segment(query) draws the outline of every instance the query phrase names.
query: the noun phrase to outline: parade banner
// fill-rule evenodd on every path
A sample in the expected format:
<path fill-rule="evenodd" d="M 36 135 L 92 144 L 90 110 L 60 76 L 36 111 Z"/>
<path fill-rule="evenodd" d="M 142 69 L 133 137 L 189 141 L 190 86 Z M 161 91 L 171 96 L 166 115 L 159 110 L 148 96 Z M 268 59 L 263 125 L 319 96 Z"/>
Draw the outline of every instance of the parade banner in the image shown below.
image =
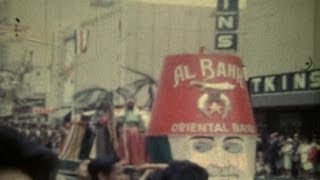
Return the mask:
<path fill-rule="evenodd" d="M 149 136 L 189 134 L 194 135 L 221 134 L 235 134 L 252 135 L 256 134 L 256 130 L 254 120 L 243 70 L 243 66 L 239 57 L 228 55 L 219 55 L 215 54 L 211 55 L 203 54 L 186 54 L 180 55 L 168 56 L 165 60 L 159 84 L 158 92 L 153 109 L 149 131 Z"/>

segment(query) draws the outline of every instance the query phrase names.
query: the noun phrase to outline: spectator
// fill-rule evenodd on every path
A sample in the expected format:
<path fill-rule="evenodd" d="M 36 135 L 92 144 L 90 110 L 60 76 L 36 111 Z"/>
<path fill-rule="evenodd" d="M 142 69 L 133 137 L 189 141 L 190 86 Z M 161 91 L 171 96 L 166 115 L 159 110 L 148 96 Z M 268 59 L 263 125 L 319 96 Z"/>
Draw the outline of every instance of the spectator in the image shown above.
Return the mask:
<path fill-rule="evenodd" d="M 278 173 L 276 163 L 279 157 L 279 151 L 280 149 L 278 137 L 278 133 L 277 132 L 270 134 L 270 144 L 265 154 L 266 158 L 266 162 L 270 165 L 271 171 L 271 175 L 278 175 Z"/>
<path fill-rule="evenodd" d="M 293 140 L 290 138 L 288 138 L 285 143 L 283 147 L 282 146 L 281 151 L 283 155 L 284 174 L 287 178 L 291 177 L 292 161 L 293 145 L 292 146 Z"/>
<path fill-rule="evenodd" d="M 198 165 L 189 161 L 174 161 L 170 163 L 168 167 L 162 170 L 156 171 L 150 175 L 147 179 L 148 180 L 207 180 L 209 176 L 208 172 L 205 169 Z"/>
<path fill-rule="evenodd" d="M 296 178 L 301 174 L 299 174 L 300 170 L 300 157 L 298 152 L 298 148 L 300 145 L 300 139 L 299 134 L 295 133 L 297 134 L 294 134 L 293 145 L 292 163 L 292 176 Z"/>
<path fill-rule="evenodd" d="M 263 156 L 263 152 L 258 152 L 257 154 L 256 171 L 256 177 L 259 179 L 264 179 L 270 175 L 271 171 L 269 167 L 264 161 Z"/>
<path fill-rule="evenodd" d="M 56 155 L 51 151 L 42 146 L 36 144 L 28 140 L 22 135 L 15 130 L 7 127 L 0 127 L 0 179 L 7 179 L 30 180 L 54 180 L 58 167 L 58 159 Z"/>
<path fill-rule="evenodd" d="M 128 179 L 128 176 L 124 174 L 124 169 L 122 165 L 118 163 L 117 164 L 117 159 L 112 156 L 102 156 L 90 162 L 88 166 L 88 171 L 91 177 L 91 180 L 123 180 Z"/>
<path fill-rule="evenodd" d="M 318 139 L 316 140 L 317 146 L 316 144 L 318 151 L 318 157 L 316 161 L 316 165 L 315 170 L 317 178 L 318 177 L 320 177 L 320 139 L 318 136 Z"/>
<path fill-rule="evenodd" d="M 317 167 L 319 156 L 319 145 L 317 143 L 315 137 L 310 145 L 311 147 L 308 153 L 308 160 L 312 163 L 313 169 L 312 175 L 316 175 Z"/>
<path fill-rule="evenodd" d="M 284 145 L 286 142 L 284 135 L 279 135 L 277 139 L 278 139 L 278 159 L 276 161 L 277 174 L 280 175 L 282 175 L 284 171 L 284 161 L 283 161 L 284 159 L 283 154 L 281 150 Z"/>
<path fill-rule="evenodd" d="M 300 159 L 302 170 L 302 177 L 305 178 L 309 178 L 310 175 L 313 168 L 313 166 L 309 159 L 308 158 L 308 154 L 311 149 L 311 146 L 309 142 L 306 138 L 302 138 L 301 144 L 300 145 L 298 149 L 298 153 L 300 154 Z"/>

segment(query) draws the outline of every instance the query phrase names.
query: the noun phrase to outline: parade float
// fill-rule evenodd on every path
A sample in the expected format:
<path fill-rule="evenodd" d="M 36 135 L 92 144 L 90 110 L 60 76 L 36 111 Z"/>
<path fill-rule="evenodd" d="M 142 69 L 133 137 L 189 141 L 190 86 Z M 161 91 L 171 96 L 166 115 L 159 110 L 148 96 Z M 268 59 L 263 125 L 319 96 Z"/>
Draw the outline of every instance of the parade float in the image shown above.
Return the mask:
<path fill-rule="evenodd" d="M 153 163 L 167 163 L 173 160 L 188 160 L 197 163 L 207 169 L 211 180 L 231 179 L 244 180 L 253 180 L 255 171 L 256 128 L 251 106 L 241 59 L 237 56 L 221 54 L 183 54 L 179 55 L 170 55 L 165 59 L 159 83 L 158 90 L 153 108 L 148 134 L 147 146 Z"/>

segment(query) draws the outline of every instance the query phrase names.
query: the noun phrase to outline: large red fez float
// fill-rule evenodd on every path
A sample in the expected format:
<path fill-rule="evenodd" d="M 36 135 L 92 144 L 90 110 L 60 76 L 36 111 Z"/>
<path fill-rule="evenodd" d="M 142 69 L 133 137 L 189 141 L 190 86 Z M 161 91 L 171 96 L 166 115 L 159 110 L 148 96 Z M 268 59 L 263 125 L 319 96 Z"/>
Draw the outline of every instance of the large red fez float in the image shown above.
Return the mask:
<path fill-rule="evenodd" d="M 256 129 L 243 69 L 243 65 L 239 57 L 229 55 L 209 54 L 183 54 L 179 55 L 168 56 L 165 60 L 162 71 L 156 98 L 152 113 L 148 134 L 150 136 L 175 135 L 200 135 L 223 134 L 231 134 L 256 135 Z"/>

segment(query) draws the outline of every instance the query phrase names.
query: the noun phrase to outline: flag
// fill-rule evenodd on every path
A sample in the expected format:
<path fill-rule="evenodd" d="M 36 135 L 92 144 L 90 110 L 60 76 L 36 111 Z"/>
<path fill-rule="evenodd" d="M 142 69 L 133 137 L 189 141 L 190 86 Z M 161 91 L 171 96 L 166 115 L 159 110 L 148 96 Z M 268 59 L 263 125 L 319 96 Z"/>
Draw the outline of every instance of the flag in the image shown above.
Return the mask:
<path fill-rule="evenodd" d="M 75 52 L 77 55 L 85 53 L 87 50 L 88 40 L 89 34 L 89 30 L 76 30 L 75 33 L 75 44 L 76 42 L 75 48 Z"/>

